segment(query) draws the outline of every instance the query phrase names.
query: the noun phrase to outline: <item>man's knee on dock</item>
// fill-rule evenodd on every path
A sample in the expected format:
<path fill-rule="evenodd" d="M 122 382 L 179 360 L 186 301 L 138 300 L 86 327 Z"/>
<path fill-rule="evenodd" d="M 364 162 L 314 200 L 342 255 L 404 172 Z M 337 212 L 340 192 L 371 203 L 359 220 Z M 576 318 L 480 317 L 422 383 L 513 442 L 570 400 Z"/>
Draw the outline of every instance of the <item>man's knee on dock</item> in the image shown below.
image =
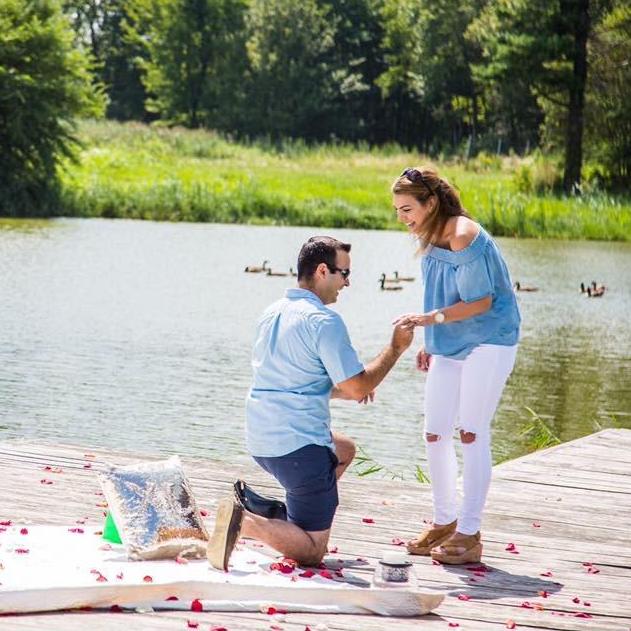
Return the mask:
<path fill-rule="evenodd" d="M 315 541 L 308 532 L 307 534 L 311 540 L 311 544 L 310 548 L 299 555 L 295 560 L 302 566 L 316 567 L 320 565 L 328 551 L 328 536 L 326 541 Z"/>

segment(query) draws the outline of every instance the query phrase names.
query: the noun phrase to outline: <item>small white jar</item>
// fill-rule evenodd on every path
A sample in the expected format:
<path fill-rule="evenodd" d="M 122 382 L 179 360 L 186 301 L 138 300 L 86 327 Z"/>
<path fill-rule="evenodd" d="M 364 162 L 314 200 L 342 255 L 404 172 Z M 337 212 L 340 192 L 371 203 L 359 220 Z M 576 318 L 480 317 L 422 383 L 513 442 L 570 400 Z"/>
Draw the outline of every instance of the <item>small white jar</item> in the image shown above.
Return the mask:
<path fill-rule="evenodd" d="M 384 551 L 376 569 L 375 582 L 385 584 L 392 584 L 407 585 L 410 581 L 412 564 L 405 553 L 397 551 Z"/>

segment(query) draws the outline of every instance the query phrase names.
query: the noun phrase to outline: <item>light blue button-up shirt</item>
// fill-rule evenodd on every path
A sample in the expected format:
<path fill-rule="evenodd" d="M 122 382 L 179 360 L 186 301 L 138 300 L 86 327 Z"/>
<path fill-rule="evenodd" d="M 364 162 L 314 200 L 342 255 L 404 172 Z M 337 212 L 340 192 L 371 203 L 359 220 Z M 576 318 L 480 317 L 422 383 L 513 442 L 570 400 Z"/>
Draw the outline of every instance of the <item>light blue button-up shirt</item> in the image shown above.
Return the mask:
<path fill-rule="evenodd" d="M 332 387 L 362 372 L 364 367 L 350 341 L 347 329 L 340 315 L 324 305 L 314 293 L 305 289 L 288 289 L 284 298 L 271 305 L 259 320 L 252 361 L 254 380 L 246 401 L 246 437 L 248 450 L 252 456 L 267 457 L 283 456 L 309 444 L 323 445 L 334 450 L 330 427 L 329 401 Z"/>
<path fill-rule="evenodd" d="M 442 355 L 455 359 L 464 359 L 479 344 L 492 344 L 510 346 L 518 343 L 521 318 L 509 272 L 497 245 L 484 229 L 480 228 L 479 233 L 469 246 L 458 252 L 432 246 L 422 260 L 422 271 L 424 283 L 424 308 L 426 312 L 447 307 L 461 301 L 472 302 L 488 296 L 492 296 L 492 306 L 488 312 L 461 321 L 425 327 L 425 349 L 432 354 Z"/>

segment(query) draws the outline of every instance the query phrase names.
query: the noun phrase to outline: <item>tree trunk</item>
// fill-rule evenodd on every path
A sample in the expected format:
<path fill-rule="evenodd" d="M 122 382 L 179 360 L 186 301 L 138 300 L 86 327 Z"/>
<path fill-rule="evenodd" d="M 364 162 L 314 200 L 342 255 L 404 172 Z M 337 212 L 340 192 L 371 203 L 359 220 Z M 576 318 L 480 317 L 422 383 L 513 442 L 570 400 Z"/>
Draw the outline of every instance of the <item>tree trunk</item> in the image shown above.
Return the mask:
<path fill-rule="evenodd" d="M 566 9 L 572 11 L 570 27 L 574 37 L 573 62 L 573 73 L 569 89 L 569 104 L 566 134 L 565 165 L 563 183 L 564 190 L 567 194 L 577 191 L 581 181 L 582 153 L 583 119 L 586 81 L 587 77 L 587 41 L 590 29 L 589 0 L 576 0 L 563 3 Z"/>

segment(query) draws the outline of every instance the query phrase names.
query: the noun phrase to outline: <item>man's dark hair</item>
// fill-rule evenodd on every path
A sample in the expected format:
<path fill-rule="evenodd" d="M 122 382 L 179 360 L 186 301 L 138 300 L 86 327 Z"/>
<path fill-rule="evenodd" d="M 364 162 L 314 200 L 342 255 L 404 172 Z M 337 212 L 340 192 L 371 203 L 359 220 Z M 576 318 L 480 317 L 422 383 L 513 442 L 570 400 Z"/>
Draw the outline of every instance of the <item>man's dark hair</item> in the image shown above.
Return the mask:
<path fill-rule="evenodd" d="M 325 263 L 330 270 L 336 268 L 336 257 L 338 249 L 349 253 L 351 249 L 351 244 L 341 242 L 334 238 L 326 236 L 313 236 L 302 247 L 298 256 L 297 269 L 298 280 L 310 279 L 314 274 L 319 264 Z"/>

